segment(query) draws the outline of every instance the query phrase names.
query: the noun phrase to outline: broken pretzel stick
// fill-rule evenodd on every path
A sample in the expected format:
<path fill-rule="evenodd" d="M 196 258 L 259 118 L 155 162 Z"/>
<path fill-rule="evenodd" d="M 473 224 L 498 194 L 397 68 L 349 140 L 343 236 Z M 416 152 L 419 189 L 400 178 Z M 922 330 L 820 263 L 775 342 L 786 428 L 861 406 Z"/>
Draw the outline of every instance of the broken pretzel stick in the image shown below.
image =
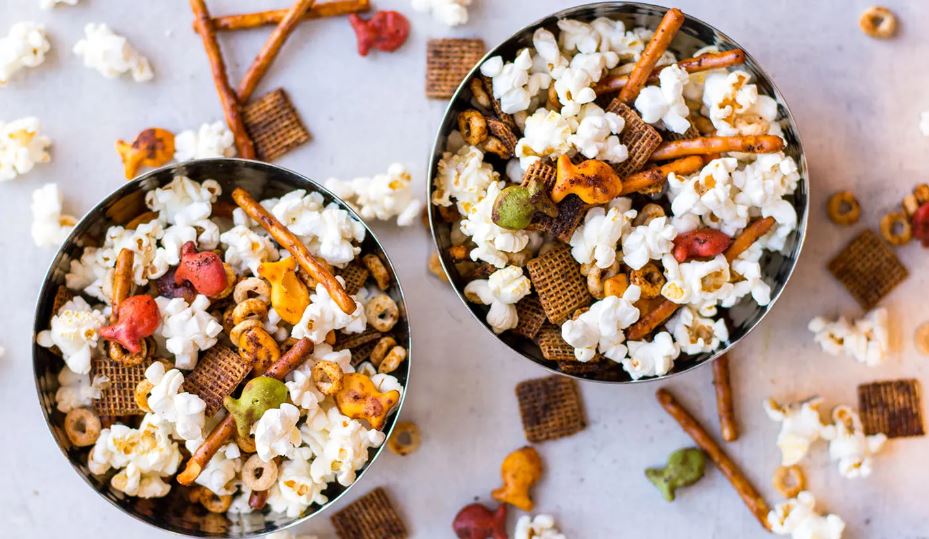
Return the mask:
<path fill-rule="evenodd" d="M 732 49 L 715 53 L 709 53 L 679 61 L 676 65 L 689 73 L 693 73 L 728 67 L 745 63 L 745 52 L 741 49 Z M 628 73 L 620 75 L 610 75 L 602 78 L 594 87 L 597 96 L 621 90 L 628 84 L 629 77 Z M 661 70 L 670 66 L 665 65 L 654 68 L 647 81 L 648 84 L 657 84 L 659 80 L 658 76 Z"/>
<path fill-rule="evenodd" d="M 241 158 L 254 159 L 256 155 L 254 145 L 246 129 L 241 113 L 238 100 L 228 80 L 225 63 L 220 50 L 210 16 L 204 0 L 190 0 L 190 5 L 194 15 L 194 28 L 201 37 L 211 68 L 211 73 L 220 99 L 227 125 L 234 135 L 236 149 Z"/>
<path fill-rule="evenodd" d="M 235 418 L 228 413 L 213 429 L 207 436 L 205 440 L 189 459 L 184 469 L 177 477 L 177 481 L 183 485 L 191 485 L 197 478 L 215 454 L 236 432 Z M 301 365 L 312 352 L 314 348 L 313 342 L 306 338 L 302 338 L 293 345 L 290 349 L 268 368 L 264 375 L 282 381 L 291 372 Z"/>
<path fill-rule="evenodd" d="M 686 174 L 691 174 L 700 170 L 704 164 L 704 159 L 700 156 L 689 156 L 656 167 L 639 172 L 629 176 L 623 180 L 621 195 L 626 196 L 634 193 L 643 191 L 660 184 L 672 173 L 681 175 Z"/>
<path fill-rule="evenodd" d="M 729 360 L 728 356 L 724 354 L 718 358 L 713 364 L 714 382 L 717 404 L 717 410 L 719 418 L 721 434 L 723 439 L 728 442 L 735 441 L 738 437 L 738 428 L 735 420 L 729 369 Z"/>
<path fill-rule="evenodd" d="M 772 217 L 766 217 L 756 220 L 749 224 L 732 242 L 725 252 L 725 257 L 730 264 L 736 259 L 745 251 L 749 249 L 753 243 L 766 234 L 775 225 L 775 219 Z"/>
<path fill-rule="evenodd" d="M 258 84 L 269 68 L 285 42 L 308 9 L 314 4 L 316 0 L 296 0 L 265 43 L 262 49 L 256 56 L 243 78 L 238 87 L 237 96 L 240 103 L 247 103 Z"/>
<path fill-rule="evenodd" d="M 275 241 L 291 253 L 301 268 L 316 282 L 322 284 L 331 297 L 344 313 L 351 315 L 355 312 L 357 306 L 354 300 L 323 262 L 317 260 L 297 237 L 251 196 L 248 192 L 241 188 L 236 188 L 232 193 L 232 197 L 238 206 L 253 220 L 261 225 L 271 236 Z"/>
<path fill-rule="evenodd" d="M 660 303 L 647 313 L 640 318 L 636 323 L 631 326 L 626 333 L 626 340 L 642 340 L 656 328 L 669 319 L 680 306 L 680 305 L 673 302 L 663 297 Z"/>
<path fill-rule="evenodd" d="M 665 13 L 653 36 L 648 42 L 629 75 L 628 81 L 620 92 L 619 97 L 622 102 L 629 103 L 634 100 L 645 85 L 652 72 L 685 20 L 683 13 L 678 8 L 672 8 Z"/>
<path fill-rule="evenodd" d="M 118 310 L 119 306 L 125 299 L 131 295 L 132 288 L 134 283 L 133 276 L 134 252 L 124 248 L 118 254 L 114 269 L 112 281 L 112 290 L 111 295 L 113 308 L 110 317 L 110 323 L 115 324 L 118 320 Z"/>
<path fill-rule="evenodd" d="M 247 29 L 268 25 L 277 25 L 284 19 L 288 11 L 287 9 L 277 9 L 258 12 L 214 17 L 212 22 L 216 30 L 225 31 Z M 313 5 L 306 12 L 301 19 L 305 20 L 333 17 L 369 11 L 370 7 L 370 0 L 336 0 Z"/>
<path fill-rule="evenodd" d="M 655 393 L 659 402 L 668 414 L 679 423 L 682 428 L 707 455 L 731 483 L 746 505 L 765 529 L 771 530 L 767 519 L 769 508 L 767 503 L 732 459 L 725 453 L 721 447 L 684 407 L 677 400 L 668 390 L 662 388 Z"/>
<path fill-rule="evenodd" d="M 770 135 L 759 135 L 757 136 L 714 136 L 668 141 L 661 144 L 649 158 L 654 161 L 669 160 L 691 155 L 706 155 L 730 152 L 761 153 L 774 153 L 784 149 L 784 140 L 778 136 Z"/>

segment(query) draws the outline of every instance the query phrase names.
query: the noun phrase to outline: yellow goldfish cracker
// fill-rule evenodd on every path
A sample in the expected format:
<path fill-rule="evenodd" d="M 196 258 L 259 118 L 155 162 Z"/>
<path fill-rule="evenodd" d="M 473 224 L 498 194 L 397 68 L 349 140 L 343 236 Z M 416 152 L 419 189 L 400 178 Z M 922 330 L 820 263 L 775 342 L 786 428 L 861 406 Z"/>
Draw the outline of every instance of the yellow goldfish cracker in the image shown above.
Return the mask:
<path fill-rule="evenodd" d="M 296 273 L 296 261 L 292 256 L 277 262 L 265 262 L 259 265 L 258 273 L 262 277 L 267 279 L 271 287 L 271 305 L 284 321 L 290 324 L 298 324 L 303 314 L 310 302 L 310 295 L 306 286 Z"/>

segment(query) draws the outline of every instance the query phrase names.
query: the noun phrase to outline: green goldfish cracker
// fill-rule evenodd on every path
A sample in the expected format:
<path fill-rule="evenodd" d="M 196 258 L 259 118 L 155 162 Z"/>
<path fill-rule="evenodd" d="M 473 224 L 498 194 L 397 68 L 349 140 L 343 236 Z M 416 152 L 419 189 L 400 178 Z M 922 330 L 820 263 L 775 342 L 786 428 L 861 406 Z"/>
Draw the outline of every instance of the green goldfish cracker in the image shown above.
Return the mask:
<path fill-rule="evenodd" d="M 540 182 L 532 179 L 527 186 L 515 185 L 508 186 L 501 191 L 494 202 L 492 217 L 494 223 L 504 228 L 518 230 L 528 227 L 536 213 L 542 213 L 553 218 L 558 215 L 558 210 L 547 194 L 544 185 Z"/>
<path fill-rule="evenodd" d="M 249 437 L 252 425 L 259 420 L 267 410 L 280 407 L 288 399 L 288 390 L 284 383 L 271 377 L 263 376 L 250 380 L 243 389 L 240 398 L 235 399 L 230 396 L 225 397 L 224 406 L 234 418 L 239 436 L 244 439 Z"/>
<path fill-rule="evenodd" d="M 705 454 L 697 448 L 683 448 L 674 452 L 669 456 L 667 465 L 662 468 L 648 468 L 645 472 L 646 477 L 657 487 L 667 501 L 674 501 L 676 489 L 694 484 L 703 477 L 705 469 Z"/>

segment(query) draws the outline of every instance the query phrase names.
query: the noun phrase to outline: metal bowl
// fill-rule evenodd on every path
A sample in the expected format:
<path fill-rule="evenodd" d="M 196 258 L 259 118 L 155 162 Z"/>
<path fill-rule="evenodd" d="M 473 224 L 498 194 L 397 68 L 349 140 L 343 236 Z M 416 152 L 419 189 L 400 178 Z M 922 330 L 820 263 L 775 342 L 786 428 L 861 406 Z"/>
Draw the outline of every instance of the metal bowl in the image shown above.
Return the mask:
<path fill-rule="evenodd" d="M 730 309 L 720 309 L 729 328 L 730 340 L 714 352 L 679 357 L 671 371 L 663 376 L 632 380 L 624 371 L 621 376 L 575 375 L 555 370 L 552 362 L 544 359 L 537 343 L 509 332 L 495 335 L 485 320 L 487 307 L 468 302 L 462 293 L 467 281 L 457 271 L 448 254 L 450 244 L 450 225 L 442 221 L 433 205 L 429 204 L 429 218 L 433 239 L 440 255 L 442 265 L 462 303 L 487 330 L 521 356 L 553 372 L 579 379 L 615 383 L 649 382 L 664 379 L 690 370 L 701 364 L 712 361 L 726 353 L 758 325 L 777 300 L 793 272 L 805 238 L 809 206 L 809 187 L 806 161 L 795 124 L 784 99 L 771 80 L 747 51 L 743 69 L 752 74 L 760 92 L 771 96 L 778 102 L 779 118 L 787 144 L 786 154 L 794 158 L 800 168 L 801 180 L 795 193 L 786 199 L 795 207 L 798 217 L 798 229 L 789 237 L 782 253 L 767 252 L 762 259 L 762 268 L 771 287 L 771 302 L 766 306 L 759 306 L 748 297 Z M 666 11 L 665 7 L 633 2 L 602 2 L 579 6 L 560 11 L 525 27 L 488 52 L 463 80 L 467 81 L 479 74 L 479 65 L 489 57 L 501 55 L 506 59 L 514 58 L 519 49 L 532 45 L 532 35 L 537 28 L 544 27 L 557 32 L 556 21 L 567 18 L 589 21 L 602 16 L 623 21 L 627 28 L 640 27 L 655 29 Z M 744 48 L 714 27 L 694 17 L 686 16 L 686 20 L 669 48 L 680 58 L 688 57 L 702 47 L 714 45 L 722 49 Z M 453 95 L 438 130 L 428 165 L 427 200 L 431 200 L 437 166 L 446 145 L 446 137 L 456 126 L 456 114 L 470 106 L 471 94 L 464 82 Z"/>
<path fill-rule="evenodd" d="M 239 159 L 206 159 L 168 166 L 149 172 L 122 186 L 90 211 L 77 225 L 52 262 L 37 300 L 34 328 L 35 334 L 48 328 L 53 300 L 59 285 L 63 285 L 70 261 L 79 256 L 85 246 L 99 245 L 108 226 L 123 224 L 146 210 L 144 203 L 145 193 L 167 184 L 177 175 L 185 175 L 197 181 L 213 178 L 219 182 L 223 190 L 220 202 L 232 203 L 229 193 L 236 187 L 242 187 L 259 199 L 276 197 L 297 189 L 320 192 L 327 202 L 335 202 L 360 222 L 364 222 L 348 205 L 317 183 L 295 172 L 271 164 Z M 384 448 L 371 449 L 368 463 L 359 472 L 355 483 L 347 488 L 333 482 L 323 493 L 330 499 L 326 505 L 309 507 L 303 515 L 293 518 L 278 513 L 258 512 L 246 515 L 224 515 L 208 513 L 197 504 L 190 504 L 175 483 L 169 496 L 158 499 L 144 499 L 127 496 L 109 486 L 109 476 L 94 476 L 87 467 L 88 448 L 74 448 L 65 435 L 63 428 L 64 415 L 55 408 L 55 393 L 58 387 L 57 376 L 63 365 L 63 361 L 49 350 L 33 343 L 33 361 L 39 402 L 53 438 L 75 470 L 96 492 L 122 511 L 142 521 L 162 529 L 191 536 L 210 537 L 250 537 L 297 525 L 321 513 L 361 480 L 364 472 Z M 366 225 L 366 236 L 362 246 L 362 252 L 379 254 L 396 276 L 389 260 L 372 231 Z M 408 319 L 404 316 L 395 328 L 396 339 L 412 353 Z M 399 283 L 395 280 L 388 292 L 397 303 L 402 313 L 406 312 Z M 407 387 L 411 354 L 393 374 Z M 385 433 L 390 435 L 406 395 L 405 390 L 397 409 L 386 422 Z"/>

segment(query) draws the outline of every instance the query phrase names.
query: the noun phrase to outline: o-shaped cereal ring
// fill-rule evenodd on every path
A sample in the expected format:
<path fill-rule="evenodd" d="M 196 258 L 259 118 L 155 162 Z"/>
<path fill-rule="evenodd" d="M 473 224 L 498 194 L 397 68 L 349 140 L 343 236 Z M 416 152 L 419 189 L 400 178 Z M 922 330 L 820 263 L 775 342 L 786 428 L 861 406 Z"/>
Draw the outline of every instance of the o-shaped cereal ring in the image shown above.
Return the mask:
<path fill-rule="evenodd" d="M 880 39 L 885 39 L 895 36 L 897 24 L 896 16 L 887 8 L 879 6 L 872 6 L 863 12 L 859 20 L 859 25 L 862 31 L 868 36 Z"/>
<path fill-rule="evenodd" d="M 791 466 L 781 466 L 776 470 L 772 481 L 775 488 L 780 494 L 786 498 L 793 498 L 805 489 L 805 476 L 801 468 L 797 465 Z"/>
<path fill-rule="evenodd" d="M 399 319 L 399 308 L 392 298 L 385 294 L 380 294 L 369 301 L 365 307 L 365 313 L 369 324 L 378 331 L 383 332 L 388 332 L 395 326 Z"/>
<path fill-rule="evenodd" d="M 881 233 L 885 240 L 891 244 L 897 246 L 907 244 L 912 238 L 912 228 L 909 218 L 902 212 L 892 212 L 883 216 L 880 222 L 880 227 Z"/>
<path fill-rule="evenodd" d="M 415 423 L 408 421 L 397 422 L 391 435 L 387 442 L 387 446 L 390 451 L 400 456 L 405 456 L 410 454 L 417 450 L 421 443 L 421 436 L 420 431 Z"/>
<path fill-rule="evenodd" d="M 321 360 L 315 363 L 311 370 L 312 378 L 318 390 L 326 396 L 330 396 L 334 395 L 340 391 L 343 384 L 343 373 L 341 367 L 336 363 L 331 361 Z"/>
<path fill-rule="evenodd" d="M 233 294 L 233 299 L 237 305 L 251 298 L 256 298 L 266 303 L 270 302 L 271 289 L 269 284 L 263 279 L 256 277 L 249 277 L 236 284 Z"/>
<path fill-rule="evenodd" d="M 245 320 L 250 319 L 264 320 L 268 314 L 268 303 L 256 298 L 250 298 L 236 305 L 232 314 L 232 320 L 233 324 L 238 324 Z"/>
<path fill-rule="evenodd" d="M 270 489 L 276 482 L 278 475 L 278 469 L 277 465 L 273 460 L 269 462 L 263 462 L 257 454 L 248 458 L 243 466 L 241 474 L 243 483 L 252 491 L 264 491 Z"/>
<path fill-rule="evenodd" d="M 386 374 L 395 371 L 399 366 L 407 357 L 407 350 L 401 346 L 394 346 L 382 360 L 378 368 L 378 372 Z"/>
<path fill-rule="evenodd" d="M 854 195 L 849 191 L 839 191 L 830 196 L 827 203 L 827 215 L 832 222 L 839 225 L 850 225 L 855 223 L 859 220 L 861 211 L 860 203 Z"/>
<path fill-rule="evenodd" d="M 93 445 L 98 439 L 101 429 L 101 423 L 99 417 L 91 410 L 84 408 L 74 408 L 65 415 L 64 426 L 65 434 L 73 445 L 77 447 L 84 447 Z"/>

